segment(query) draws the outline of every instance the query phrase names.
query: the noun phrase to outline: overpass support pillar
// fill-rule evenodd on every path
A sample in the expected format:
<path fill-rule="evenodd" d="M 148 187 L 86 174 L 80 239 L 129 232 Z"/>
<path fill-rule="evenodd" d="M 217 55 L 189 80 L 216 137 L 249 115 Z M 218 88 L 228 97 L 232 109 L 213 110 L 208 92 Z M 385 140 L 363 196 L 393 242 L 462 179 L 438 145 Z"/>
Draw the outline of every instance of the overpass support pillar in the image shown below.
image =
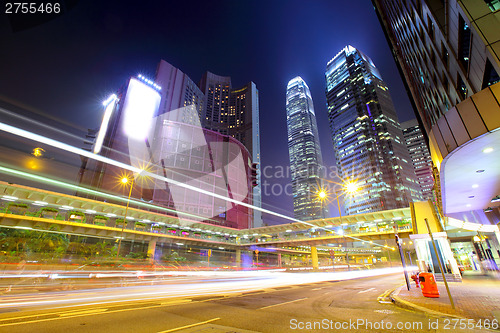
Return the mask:
<path fill-rule="evenodd" d="M 148 246 L 147 255 L 150 261 L 150 262 L 154 262 L 155 253 L 157 240 L 155 239 L 153 239 L 149 241 Z"/>
<path fill-rule="evenodd" d="M 240 249 L 236 249 L 235 255 L 236 259 L 236 265 L 237 267 L 241 267 L 241 251 Z"/>
<path fill-rule="evenodd" d="M 311 251 L 312 265 L 315 270 L 319 268 L 318 262 L 318 258 L 317 249 L 315 246 L 311 246 Z"/>

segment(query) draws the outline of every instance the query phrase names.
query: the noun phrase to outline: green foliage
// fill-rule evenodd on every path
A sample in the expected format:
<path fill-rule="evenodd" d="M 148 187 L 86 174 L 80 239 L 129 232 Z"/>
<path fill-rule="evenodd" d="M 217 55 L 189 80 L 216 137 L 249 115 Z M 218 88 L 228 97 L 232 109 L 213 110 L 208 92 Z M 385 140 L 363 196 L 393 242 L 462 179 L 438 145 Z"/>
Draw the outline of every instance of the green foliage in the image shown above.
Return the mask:
<path fill-rule="evenodd" d="M 187 260 L 185 257 L 179 256 L 180 255 L 176 252 L 174 251 L 169 254 L 165 254 L 162 256 L 162 260 L 167 261 L 177 261 L 177 262 L 181 261 L 185 261 Z"/>
<path fill-rule="evenodd" d="M 86 219 L 85 214 L 79 211 L 78 211 L 72 210 L 74 211 L 69 211 L 67 215 L 67 220 L 75 222 L 79 222 L 84 223 L 86 222 Z M 81 217 L 81 219 L 79 218 L 76 217 Z"/>
<path fill-rule="evenodd" d="M 94 221 L 97 219 L 106 220 L 106 222 L 109 218 L 109 217 L 101 215 L 95 215 L 94 217 Z"/>
<path fill-rule="evenodd" d="M 60 247 L 66 249 L 69 243 L 69 237 L 65 234 L 48 232 L 33 230 L 26 230 L 3 228 L 0 233 L 0 248 L 7 252 L 24 253 L 54 253 L 56 249 Z M 57 231 L 57 227 L 52 226 L 48 229 L 52 231 Z"/>
<path fill-rule="evenodd" d="M 44 207 L 40 209 L 40 212 L 53 212 L 58 213 L 59 211 L 60 210 L 50 207 Z"/>
<path fill-rule="evenodd" d="M 25 213 L 25 217 L 26 216 L 38 217 L 39 215 L 39 213 L 37 212 L 29 212 L 29 211 Z"/>
<path fill-rule="evenodd" d="M 13 202 L 8 204 L 8 208 L 13 207 L 28 208 L 28 205 L 25 203 L 21 203 Z"/>
<path fill-rule="evenodd" d="M 403 220 L 398 220 L 397 223 L 397 225 L 405 225 L 410 223 L 412 222 L 408 219 L 401 219 Z"/>
<path fill-rule="evenodd" d="M 145 227 L 146 225 L 146 223 L 140 222 L 135 222 L 135 226 L 138 227 Z"/>
<path fill-rule="evenodd" d="M 68 214 L 69 216 L 74 215 L 78 216 L 85 217 L 85 214 L 79 211 L 70 211 Z"/>
<path fill-rule="evenodd" d="M 137 253 L 133 252 L 131 252 L 125 256 L 128 258 L 137 259 L 145 259 L 147 258 L 147 254 L 146 253 L 142 253 L 138 252 Z"/>

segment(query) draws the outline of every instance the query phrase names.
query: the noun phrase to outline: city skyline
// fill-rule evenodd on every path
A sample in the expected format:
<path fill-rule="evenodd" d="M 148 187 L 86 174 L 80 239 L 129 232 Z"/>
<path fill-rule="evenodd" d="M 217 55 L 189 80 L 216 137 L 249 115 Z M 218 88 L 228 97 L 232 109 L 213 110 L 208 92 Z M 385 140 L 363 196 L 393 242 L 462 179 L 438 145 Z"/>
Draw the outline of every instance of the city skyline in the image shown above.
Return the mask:
<path fill-rule="evenodd" d="M 101 12 L 92 11 L 96 4 L 79 4 L 62 16 L 43 25 L 19 32 L 12 32 L 7 21 L 2 21 L 1 35 L 13 52 L 2 55 L 1 69 L 6 79 L 0 87 L 4 104 L 26 105 L 28 109 L 34 109 L 53 117 L 71 132 L 86 133 L 88 128 L 97 128 L 102 116 L 101 103 L 111 92 L 115 91 L 130 77 L 140 73 L 150 78 L 154 75 L 159 59 L 164 59 L 191 77 L 196 78 L 207 70 L 232 77 L 234 85 L 238 87 L 249 81 L 254 81 L 260 90 L 261 140 L 266 142 L 262 149 L 262 167 L 268 166 L 274 169 L 288 165 L 286 141 L 286 124 L 281 120 L 284 96 L 283 86 L 295 75 L 300 75 L 308 82 L 316 107 L 320 139 L 325 142 L 322 148 L 325 165 L 334 166 L 333 149 L 329 142 L 323 79 L 324 64 L 338 48 L 349 42 L 371 52 L 382 71 L 387 74 L 391 89 L 398 100 L 398 111 L 409 119 L 414 117 L 389 50 L 384 47 L 386 43 L 375 13 L 370 4 L 353 3 L 339 8 L 329 2 L 318 2 L 313 6 L 302 6 L 300 2 L 290 1 L 284 7 L 280 2 L 270 3 L 264 2 L 247 5 L 223 2 L 215 6 L 200 3 L 196 11 L 190 11 L 190 6 L 177 4 L 162 16 L 161 23 L 155 6 L 140 8 L 139 12 L 152 19 L 145 25 L 135 19 L 136 12 L 125 5 L 100 4 Z M 272 195 L 264 198 L 266 207 L 290 215 L 292 208 L 292 197 Z M 229 17 L 232 25 L 227 38 L 219 38 L 217 32 L 224 27 L 222 17 Z M 280 178 L 269 172 L 268 182 L 284 187 L 290 178 Z M 332 33 L 348 23 L 354 27 L 341 37 L 333 37 Z M 367 24 L 370 28 L 358 27 L 346 13 L 357 11 L 355 21 Z M 300 38 L 284 41 L 281 46 L 276 43 L 279 38 L 291 33 Z M 333 10 L 338 13 L 337 21 L 324 14 Z M 195 24 L 203 24 L 207 32 L 201 35 Z M 51 86 L 44 84 L 44 78 L 53 77 Z M 90 19 L 94 23 L 89 29 L 82 29 Z M 24 54 L 20 64 L 14 54 Z M 32 77 L 29 81 L 22 78 L 30 73 Z M 62 49 L 58 46 L 66 43 L 69 47 Z M 28 46 L 28 51 L 15 51 Z M 288 24 L 294 17 L 298 23 Z M 307 25 L 299 22 L 315 22 Z M 266 5 L 267 11 L 259 10 Z M 243 9 L 246 15 L 238 14 Z M 36 58 L 28 55 L 37 54 Z"/>

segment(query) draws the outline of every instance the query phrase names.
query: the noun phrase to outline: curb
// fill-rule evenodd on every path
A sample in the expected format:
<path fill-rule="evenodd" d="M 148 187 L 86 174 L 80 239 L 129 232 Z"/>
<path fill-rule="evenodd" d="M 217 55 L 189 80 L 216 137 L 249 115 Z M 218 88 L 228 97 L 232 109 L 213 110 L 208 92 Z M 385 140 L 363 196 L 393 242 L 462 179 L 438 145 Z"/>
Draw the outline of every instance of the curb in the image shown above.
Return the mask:
<path fill-rule="evenodd" d="M 416 311 L 423 312 L 431 316 L 438 317 L 446 317 L 456 319 L 468 319 L 468 318 L 460 316 L 444 313 L 426 308 L 404 300 L 399 297 L 398 295 L 401 290 L 404 286 L 403 285 L 393 291 L 389 296 L 394 304 L 399 307 L 407 309 Z"/>

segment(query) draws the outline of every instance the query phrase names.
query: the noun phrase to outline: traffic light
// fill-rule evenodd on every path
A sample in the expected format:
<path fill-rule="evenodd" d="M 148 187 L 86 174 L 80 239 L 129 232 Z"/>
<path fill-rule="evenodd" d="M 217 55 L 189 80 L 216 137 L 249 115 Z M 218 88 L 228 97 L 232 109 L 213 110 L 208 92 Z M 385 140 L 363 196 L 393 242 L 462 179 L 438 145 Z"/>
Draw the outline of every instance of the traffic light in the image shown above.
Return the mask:
<path fill-rule="evenodd" d="M 252 163 L 250 173 L 251 171 L 251 181 L 252 187 L 256 187 L 258 184 L 258 163 Z"/>

